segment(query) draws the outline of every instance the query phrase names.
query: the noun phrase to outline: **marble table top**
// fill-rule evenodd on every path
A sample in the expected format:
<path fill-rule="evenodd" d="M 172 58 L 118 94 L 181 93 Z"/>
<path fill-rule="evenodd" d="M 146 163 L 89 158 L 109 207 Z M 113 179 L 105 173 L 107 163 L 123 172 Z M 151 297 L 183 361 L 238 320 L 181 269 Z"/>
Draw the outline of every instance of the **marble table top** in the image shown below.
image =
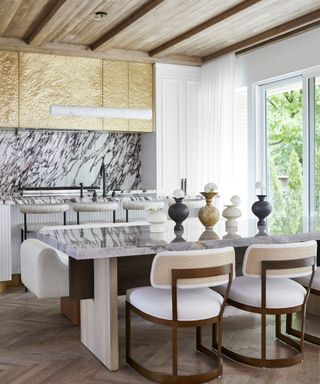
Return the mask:
<path fill-rule="evenodd" d="M 226 229 L 225 220 L 220 220 L 212 231 L 206 231 L 197 218 L 188 218 L 184 223 L 184 233 L 174 233 L 174 223 L 170 220 L 166 223 L 164 232 L 154 233 L 150 231 L 150 225 L 146 222 L 107 224 L 102 226 L 101 224 L 96 225 L 70 226 L 65 228 L 61 227 L 54 229 L 47 228 L 40 231 L 37 236 L 41 240 L 78 260 L 87 259 L 130 256 L 148 254 L 154 254 L 166 250 L 178 250 L 205 249 L 228 246 L 241 247 L 246 247 L 253 244 L 281 243 L 314 239 L 320 241 L 320 232 L 315 221 L 309 221 L 301 222 L 301 227 L 294 229 L 282 228 L 257 228 L 256 219 L 238 221 L 238 231 Z"/>

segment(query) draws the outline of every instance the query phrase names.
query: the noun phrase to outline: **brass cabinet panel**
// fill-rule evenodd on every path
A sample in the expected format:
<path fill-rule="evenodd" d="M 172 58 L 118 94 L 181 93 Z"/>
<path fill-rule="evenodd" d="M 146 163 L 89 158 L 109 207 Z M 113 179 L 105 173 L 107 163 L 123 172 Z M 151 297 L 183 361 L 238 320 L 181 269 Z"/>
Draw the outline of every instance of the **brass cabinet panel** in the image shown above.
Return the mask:
<path fill-rule="evenodd" d="M 102 60 L 83 58 L 36 54 L 20 53 L 19 76 L 19 84 L 20 92 L 19 96 L 20 106 L 20 127 L 27 128 L 79 129 L 88 130 L 102 130 L 102 118 L 88 118 L 57 116 L 51 116 L 49 112 L 49 107 L 53 104 L 83 106 L 101 106 L 102 102 Z"/>
<path fill-rule="evenodd" d="M 128 66 L 128 62 L 109 61 L 103 60 L 103 106 L 113 108 L 128 108 L 129 104 L 129 89 Z M 112 131 L 129 131 L 129 124 L 127 119 L 117 119 L 105 118 L 103 121 L 103 128 Z"/>
<path fill-rule="evenodd" d="M 152 66 L 151 64 L 135 63 L 129 63 L 129 108 L 153 109 L 153 77 Z M 153 124 L 152 120 L 129 120 L 129 131 L 150 132 L 152 131 Z"/>
<path fill-rule="evenodd" d="M 107 61 L 103 60 L 103 104 L 105 107 L 124 108 L 133 108 L 152 109 L 153 105 L 153 98 L 152 100 L 153 91 L 152 87 L 153 83 L 153 79 L 152 64 L 133 63 L 113 61 Z M 103 123 L 104 129 L 112 131 L 150 132 L 152 131 L 153 124 L 152 121 L 144 120 L 110 119 L 104 119 Z"/>
<path fill-rule="evenodd" d="M 0 127 L 18 127 L 18 58 L 18 52 L 0 51 L 0 98 L 1 102 L 0 113 Z"/>

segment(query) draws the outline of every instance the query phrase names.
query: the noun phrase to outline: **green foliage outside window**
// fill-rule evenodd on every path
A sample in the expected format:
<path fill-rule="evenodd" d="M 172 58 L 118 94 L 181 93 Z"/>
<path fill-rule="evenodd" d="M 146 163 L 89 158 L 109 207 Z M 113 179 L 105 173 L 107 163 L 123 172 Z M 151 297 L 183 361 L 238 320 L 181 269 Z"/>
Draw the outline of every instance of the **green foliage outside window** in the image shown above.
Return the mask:
<path fill-rule="evenodd" d="M 268 96 L 267 100 L 268 134 L 268 166 L 270 199 L 273 206 L 273 213 L 271 217 L 271 228 L 273 233 L 281 232 L 285 227 L 294 232 L 298 231 L 301 225 L 302 209 L 302 157 L 303 153 L 302 148 L 303 143 L 302 130 L 302 90 L 294 90 Z"/>

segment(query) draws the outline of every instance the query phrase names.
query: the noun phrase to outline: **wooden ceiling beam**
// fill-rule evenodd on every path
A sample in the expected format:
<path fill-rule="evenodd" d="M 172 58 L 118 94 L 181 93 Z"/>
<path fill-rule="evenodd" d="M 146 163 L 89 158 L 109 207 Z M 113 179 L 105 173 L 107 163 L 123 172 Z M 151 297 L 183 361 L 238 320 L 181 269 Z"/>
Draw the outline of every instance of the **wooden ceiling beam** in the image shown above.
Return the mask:
<path fill-rule="evenodd" d="M 207 62 L 212 60 L 218 57 L 231 52 L 236 52 L 242 51 L 251 47 L 257 46 L 258 44 L 262 45 L 264 43 L 266 44 L 272 40 L 276 39 L 284 38 L 292 35 L 296 32 L 297 34 L 303 27 L 305 32 L 310 26 L 310 29 L 315 27 L 313 24 L 316 22 L 320 21 L 320 9 L 314 11 L 302 16 L 287 22 L 263 32 L 241 41 L 226 47 L 203 57 L 203 62 Z"/>
<path fill-rule="evenodd" d="M 166 0 L 150 0 L 138 9 L 117 25 L 97 40 L 90 45 L 91 50 L 95 51 L 96 50 L 100 51 L 106 49 L 110 47 L 110 40 L 118 34 L 126 29 L 132 25 L 148 13 L 157 7 Z"/>
<path fill-rule="evenodd" d="M 213 17 L 208 20 L 176 37 L 157 47 L 151 50 L 149 53 L 150 56 L 156 56 L 160 54 L 164 55 L 164 52 L 173 47 L 186 40 L 207 29 L 212 27 L 217 24 L 227 19 L 236 14 L 261 1 L 262 0 L 246 0 L 233 7 Z"/>
<path fill-rule="evenodd" d="M 178 55 L 166 56 L 165 58 L 156 60 L 152 58 L 145 52 L 135 50 L 119 49 L 111 49 L 105 52 L 91 51 L 89 47 L 85 45 L 81 45 L 62 43 L 45 43 L 40 47 L 34 45 L 30 45 L 18 38 L 14 38 L 0 37 L 0 50 L 5 50 L 23 52 L 57 55 L 79 57 L 83 57 L 103 59 L 111 60 L 128 61 L 151 63 L 160 62 L 174 64 L 179 64 L 199 66 L 203 63 L 200 57 Z"/>
<path fill-rule="evenodd" d="M 24 41 L 29 44 L 41 45 L 45 40 L 45 35 L 43 32 L 45 28 L 63 6 L 68 0 L 58 0 L 50 4 L 50 8 L 44 11 L 45 16 L 41 15 L 33 24 L 29 30 L 24 37 Z"/>
<path fill-rule="evenodd" d="M 237 56 L 245 53 L 259 48 L 266 45 L 294 36 L 316 28 L 320 27 L 320 20 L 318 20 L 310 24 L 305 25 L 299 28 L 292 30 L 288 32 L 274 37 L 264 41 L 258 43 L 248 47 L 240 50 L 236 52 Z"/>

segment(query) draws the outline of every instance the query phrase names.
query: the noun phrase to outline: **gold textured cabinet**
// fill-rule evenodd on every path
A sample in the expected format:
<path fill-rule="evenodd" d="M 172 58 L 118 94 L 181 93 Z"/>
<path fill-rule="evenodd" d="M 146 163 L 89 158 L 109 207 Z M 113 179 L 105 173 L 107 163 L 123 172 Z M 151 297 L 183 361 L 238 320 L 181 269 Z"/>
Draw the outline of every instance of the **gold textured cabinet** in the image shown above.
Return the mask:
<path fill-rule="evenodd" d="M 59 116 L 51 116 L 49 110 L 51 104 L 83 106 L 101 106 L 102 94 L 102 65 L 101 60 L 84 58 L 38 54 L 20 53 L 19 74 L 20 127 L 25 128 L 40 128 L 63 129 L 88 130 L 102 130 L 102 118 L 86 118 Z"/>
<path fill-rule="evenodd" d="M 153 109 L 153 85 L 152 64 L 110 61 L 103 61 L 103 106 L 114 108 L 126 108 L 149 109 Z M 152 132 L 153 128 L 153 120 L 105 119 L 103 122 L 104 129 L 113 131 L 132 132 Z"/>
<path fill-rule="evenodd" d="M 134 132 L 151 132 L 153 128 L 153 120 L 142 120 L 87 118 L 60 116 L 50 116 L 50 105 L 56 104 L 60 105 L 89 106 L 121 108 L 153 109 L 153 71 L 152 64 L 112 61 L 96 59 L 6 51 L 0 51 L 0 127 L 6 127 L 83 130 Z"/>
<path fill-rule="evenodd" d="M 10 128 L 13 127 L 18 127 L 19 123 L 18 108 L 19 103 L 18 100 L 18 52 L 0 51 L 0 120 L 0 127 Z"/>

